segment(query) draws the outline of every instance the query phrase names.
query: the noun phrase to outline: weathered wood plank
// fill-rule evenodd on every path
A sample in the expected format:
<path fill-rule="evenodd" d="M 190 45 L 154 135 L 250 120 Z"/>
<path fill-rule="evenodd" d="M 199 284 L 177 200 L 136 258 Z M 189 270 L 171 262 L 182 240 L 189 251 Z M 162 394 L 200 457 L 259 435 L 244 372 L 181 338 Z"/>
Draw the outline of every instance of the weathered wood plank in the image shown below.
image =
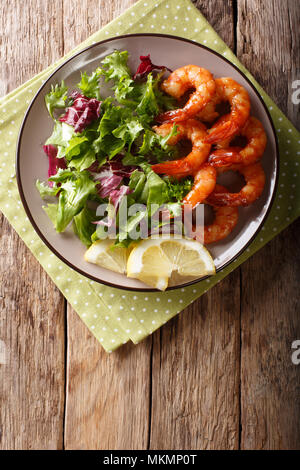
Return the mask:
<path fill-rule="evenodd" d="M 64 299 L 47 275 L 5 219 L 1 215 L 0 252 L 0 332 L 1 347 L 4 351 L 0 365 L 0 449 L 60 449 L 63 445 L 64 377 Z M 57 33 L 61 28 L 61 0 L 48 1 L 42 0 L 25 1 L 2 1 L 0 9 L 1 53 L 0 90 L 1 95 L 13 89 L 61 56 L 62 50 L 61 35 Z"/>
<path fill-rule="evenodd" d="M 86 327 L 75 312 L 69 307 L 68 316 L 67 386 L 66 403 L 65 449 L 143 449 L 147 448 L 149 411 L 150 355 L 151 337 L 136 347 L 131 343 L 122 347 L 111 355 L 107 354 Z"/>
<path fill-rule="evenodd" d="M 66 405 L 65 445 L 67 449 L 146 449 L 148 438 L 150 363 L 151 338 L 138 346 L 126 345 L 112 355 L 107 355 L 69 305 L 68 310 L 68 343 L 67 366 L 68 371 Z M 118 15 L 135 2 L 134 0 L 120 0 L 112 2 L 99 2 L 95 0 L 87 0 L 79 2 L 64 1 L 64 35 L 65 51 L 69 50 Z"/>
<path fill-rule="evenodd" d="M 233 0 L 216 0 L 212 1 L 202 0 L 192 0 L 192 3 L 196 6 L 209 22 L 210 24 L 231 49 L 235 50 L 235 37 L 234 14 L 234 9 Z"/>
<path fill-rule="evenodd" d="M 300 380 L 299 367 L 291 363 L 291 342 L 300 337 L 298 280 L 300 255 L 297 231 L 300 226 L 298 221 L 278 236 L 261 251 L 242 266 L 242 276 L 241 323 L 242 329 L 241 392 L 242 429 L 241 436 L 241 447 L 245 449 L 292 449 L 299 448 L 300 438 L 299 418 L 300 414 L 299 395 Z M 292 0 L 281 2 L 270 0 L 268 2 L 239 0 L 238 5 L 237 52 L 240 59 L 253 74 L 275 101 L 294 123 L 299 123 L 299 106 L 293 106 L 291 101 L 292 83 L 299 71 L 299 24 L 300 18 L 299 3 Z"/>
<path fill-rule="evenodd" d="M 239 351 L 240 329 L 239 271 L 237 270 L 210 291 L 154 335 L 152 375 L 152 411 L 150 449 L 237 449 L 239 444 Z M 233 10 L 231 1 L 222 1 L 212 2 L 196 1 L 196 5 L 227 43 L 230 47 L 234 47 Z"/>
<path fill-rule="evenodd" d="M 239 313 L 239 273 L 237 270 L 154 335 L 152 378 L 152 412 L 150 449 L 237 449 L 239 440 L 239 346 L 240 342 Z"/>

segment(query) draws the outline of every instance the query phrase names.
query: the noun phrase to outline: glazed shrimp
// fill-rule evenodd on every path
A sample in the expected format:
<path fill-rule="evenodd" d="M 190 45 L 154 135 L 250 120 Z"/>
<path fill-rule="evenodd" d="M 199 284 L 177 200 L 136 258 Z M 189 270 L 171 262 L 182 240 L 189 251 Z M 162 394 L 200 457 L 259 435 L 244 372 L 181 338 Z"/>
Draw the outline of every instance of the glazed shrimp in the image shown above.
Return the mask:
<path fill-rule="evenodd" d="M 194 174 L 207 159 L 212 145 L 203 143 L 203 139 L 207 136 L 206 127 L 198 121 L 194 119 L 190 119 L 185 122 L 177 124 L 177 134 L 168 140 L 168 145 L 176 145 L 181 139 L 186 138 L 192 142 L 192 151 L 185 157 L 181 159 L 153 165 L 152 168 L 156 173 L 165 173 L 177 177 L 177 178 L 189 175 Z M 174 124 L 175 123 L 165 123 L 158 127 L 156 126 L 153 128 L 156 133 L 162 136 L 167 136 L 170 132 Z"/>
<path fill-rule="evenodd" d="M 197 172 L 194 178 L 194 182 L 193 186 L 191 190 L 185 197 L 182 201 L 182 205 L 189 205 L 193 209 L 199 204 L 201 203 L 211 194 L 215 187 L 217 174 L 216 169 L 208 164 L 204 164 Z"/>
<path fill-rule="evenodd" d="M 236 207 L 223 206 L 223 207 L 212 206 L 214 213 L 215 217 L 213 223 L 209 225 L 202 227 L 193 227 L 194 234 L 194 238 L 198 241 L 202 243 L 207 244 L 213 243 L 221 240 L 225 238 L 232 232 L 238 221 L 238 208 Z M 222 193 L 227 192 L 227 188 L 220 185 L 216 185 L 213 193 Z"/>
<path fill-rule="evenodd" d="M 238 164 L 249 165 L 257 162 L 262 156 L 266 147 L 267 139 L 263 126 L 259 120 L 253 117 L 250 117 L 243 128 L 239 135 L 244 136 L 247 140 L 247 144 L 244 148 L 234 147 L 230 147 L 216 150 L 210 155 L 209 160 L 213 166 L 229 166 L 233 164 Z"/>
<path fill-rule="evenodd" d="M 175 122 L 183 121 L 194 116 L 211 100 L 215 93 L 216 86 L 212 74 L 207 70 L 198 66 L 192 65 L 187 65 L 175 70 L 161 85 L 161 89 L 168 94 L 178 99 L 186 92 L 195 87 L 195 91 L 190 97 L 187 103 L 182 109 L 178 109 L 166 112 L 157 117 L 158 122 L 170 121 Z"/>
<path fill-rule="evenodd" d="M 244 87 L 231 78 L 219 78 L 215 80 L 216 86 L 216 92 L 215 105 L 223 101 L 229 101 L 231 108 L 231 112 L 225 117 L 228 119 L 221 118 L 209 132 L 208 136 L 204 141 L 208 143 L 216 143 L 232 136 L 244 126 L 249 116 L 250 110 L 250 99 L 248 93 Z"/>
<path fill-rule="evenodd" d="M 219 117 L 219 113 L 216 111 L 216 107 L 218 100 L 218 96 L 217 91 L 214 96 L 208 104 L 198 113 L 197 114 L 197 118 L 201 121 L 207 122 L 210 123 L 217 119 Z"/>
<path fill-rule="evenodd" d="M 225 170 L 229 170 L 232 169 L 240 172 L 244 178 L 246 183 L 239 193 L 223 192 L 212 192 L 207 200 L 209 204 L 216 206 L 247 206 L 251 204 L 260 197 L 263 191 L 265 183 L 265 173 L 260 163 L 256 163 L 248 166 L 240 166 L 234 165 L 231 167 L 226 167 Z M 222 173 L 223 169 L 221 169 Z"/>

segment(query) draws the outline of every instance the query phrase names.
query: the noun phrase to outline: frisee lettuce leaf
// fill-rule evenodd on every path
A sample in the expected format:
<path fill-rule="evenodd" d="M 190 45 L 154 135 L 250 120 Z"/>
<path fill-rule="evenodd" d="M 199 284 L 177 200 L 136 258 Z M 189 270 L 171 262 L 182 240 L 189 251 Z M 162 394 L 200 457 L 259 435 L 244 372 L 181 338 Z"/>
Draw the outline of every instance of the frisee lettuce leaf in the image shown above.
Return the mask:
<path fill-rule="evenodd" d="M 60 189 L 60 188 L 55 185 L 55 184 L 51 187 L 47 184 L 38 180 L 36 182 L 36 187 L 39 192 L 42 199 L 44 199 L 47 197 L 52 196 L 56 196 Z"/>
<path fill-rule="evenodd" d="M 61 183 L 59 197 L 55 227 L 58 232 L 63 232 L 72 220 L 83 208 L 89 197 L 96 193 L 96 183 L 92 180 L 88 171 L 81 171 L 59 170 L 57 174 L 48 179 L 56 183 Z"/>
<path fill-rule="evenodd" d="M 150 156 L 155 156 L 158 161 L 160 161 L 172 158 L 176 155 L 177 151 L 176 147 L 168 145 L 167 143 L 169 139 L 177 134 L 177 128 L 175 124 L 168 135 L 164 137 L 157 134 L 151 130 L 147 129 L 144 134 L 143 141 L 138 153 L 141 155 Z"/>
<path fill-rule="evenodd" d="M 92 223 L 96 218 L 95 212 L 87 207 L 84 207 L 79 214 L 76 215 L 73 220 L 73 227 L 75 234 L 79 237 L 83 244 L 88 247 L 92 244 L 91 237 L 95 230 L 95 226 Z"/>
<path fill-rule="evenodd" d="M 51 117 L 54 119 L 53 113 L 54 109 L 59 108 L 64 108 L 67 106 L 68 102 L 67 91 L 68 93 L 68 88 L 65 84 L 63 80 L 60 85 L 56 84 L 55 86 L 51 85 L 51 89 L 49 93 L 45 95 L 45 100 L 46 106 Z"/>
<path fill-rule="evenodd" d="M 170 200 L 174 199 L 179 202 L 183 201 L 182 200 L 192 188 L 193 183 L 192 179 L 185 179 L 178 181 L 172 181 L 167 177 L 163 179 L 166 181 L 168 187 L 169 195 Z"/>
<path fill-rule="evenodd" d="M 81 73 L 81 80 L 77 85 L 77 86 L 81 91 L 83 95 L 89 98 L 96 98 L 97 100 L 101 100 L 100 91 L 99 79 L 102 73 L 102 69 L 98 68 L 90 75 L 89 75 L 85 72 Z"/>

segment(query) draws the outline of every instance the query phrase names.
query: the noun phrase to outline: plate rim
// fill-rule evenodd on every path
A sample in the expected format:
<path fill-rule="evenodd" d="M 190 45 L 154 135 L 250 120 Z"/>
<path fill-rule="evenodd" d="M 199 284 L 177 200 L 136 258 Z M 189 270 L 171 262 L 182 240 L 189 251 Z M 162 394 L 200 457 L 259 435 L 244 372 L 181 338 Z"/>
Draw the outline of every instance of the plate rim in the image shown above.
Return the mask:
<path fill-rule="evenodd" d="M 29 113 L 35 101 L 42 90 L 57 72 L 72 60 L 81 54 L 91 49 L 103 44 L 131 37 L 158 37 L 178 40 L 201 48 L 215 55 L 233 67 L 247 82 L 263 106 L 271 126 L 275 142 L 275 159 L 276 163 L 275 180 L 271 198 L 266 212 L 254 233 L 248 241 L 238 252 L 235 256 L 216 269 L 216 274 L 232 263 L 243 253 L 256 237 L 269 214 L 273 205 L 278 185 L 280 164 L 279 157 L 279 146 L 278 139 L 273 121 L 267 105 L 254 85 L 244 72 L 228 59 L 218 52 L 193 40 L 174 35 L 158 33 L 133 33 L 116 36 L 100 41 L 94 43 L 84 48 L 67 59 L 54 70 L 38 89 L 31 101 L 26 111 L 20 127 L 17 141 L 15 165 L 16 165 L 16 176 L 18 188 L 23 207 L 35 231 L 48 248 L 63 262 L 69 267 L 85 277 L 93 281 L 113 288 L 136 292 L 161 292 L 157 289 L 153 288 L 139 288 L 127 286 L 122 286 L 98 278 L 84 271 L 64 258 L 51 244 L 40 230 L 31 213 L 24 194 L 20 169 L 20 153 L 22 136 Z M 185 288 L 211 277 L 212 276 L 206 276 L 175 286 L 169 286 L 164 292 Z"/>

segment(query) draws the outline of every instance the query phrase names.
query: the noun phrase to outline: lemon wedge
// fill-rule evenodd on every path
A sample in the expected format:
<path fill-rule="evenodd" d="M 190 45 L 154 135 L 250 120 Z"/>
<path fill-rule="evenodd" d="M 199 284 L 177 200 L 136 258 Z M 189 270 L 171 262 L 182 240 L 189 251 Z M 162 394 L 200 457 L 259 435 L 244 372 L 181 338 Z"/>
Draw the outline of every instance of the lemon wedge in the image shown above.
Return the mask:
<path fill-rule="evenodd" d="M 112 248 L 115 240 L 107 239 L 99 240 L 93 243 L 85 253 L 84 257 L 86 261 L 96 264 L 100 266 L 118 273 L 126 274 L 127 266 L 127 262 L 129 251 L 128 249 L 122 247 L 118 247 Z"/>
<path fill-rule="evenodd" d="M 205 247 L 197 241 L 184 238 L 180 239 L 171 238 L 169 239 L 160 238 L 158 239 L 146 239 L 141 241 L 134 247 L 129 256 L 127 263 L 127 276 L 138 279 L 150 286 L 160 290 L 164 290 L 170 285 L 182 283 L 184 279 L 188 280 L 201 277 L 215 273 L 215 266 L 212 257 Z"/>

